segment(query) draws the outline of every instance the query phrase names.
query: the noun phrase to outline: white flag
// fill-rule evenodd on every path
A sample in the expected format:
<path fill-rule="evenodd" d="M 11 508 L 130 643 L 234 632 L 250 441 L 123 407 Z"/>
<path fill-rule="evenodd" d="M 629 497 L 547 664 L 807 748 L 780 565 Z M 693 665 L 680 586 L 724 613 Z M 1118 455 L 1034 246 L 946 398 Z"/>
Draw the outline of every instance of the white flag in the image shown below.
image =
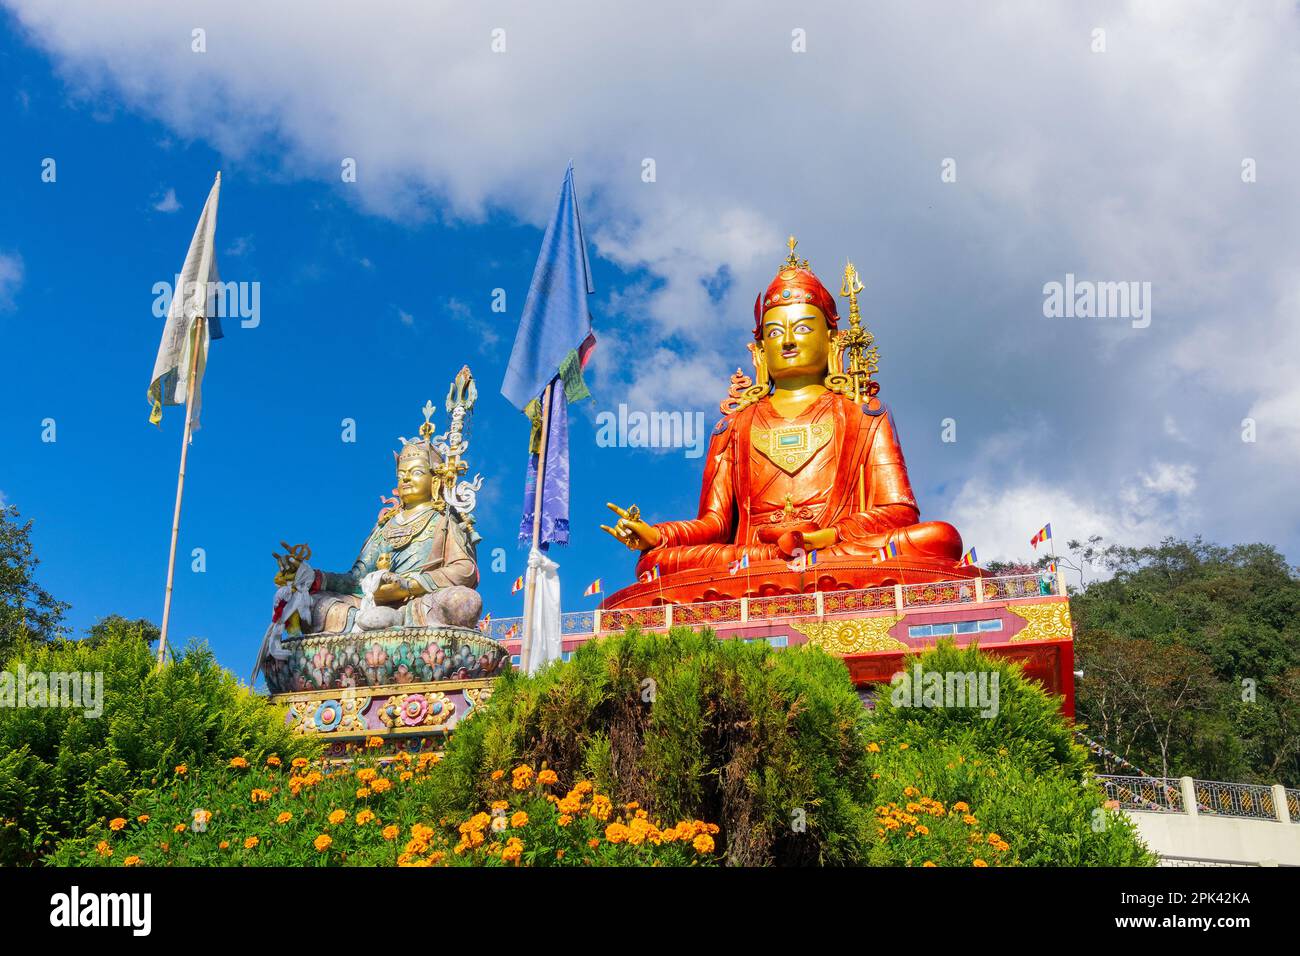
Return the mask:
<path fill-rule="evenodd" d="M 528 644 L 520 658 L 528 660 L 528 674 L 535 673 L 548 663 L 562 658 L 560 584 L 558 576 L 558 564 L 546 557 L 539 549 L 532 548 L 528 561 L 529 572 L 532 576 L 532 601 L 528 610 L 531 618 L 527 636 Z"/>
<path fill-rule="evenodd" d="M 183 405 L 188 392 L 190 367 L 194 357 L 191 349 L 198 347 L 192 405 L 188 410 L 193 430 L 198 430 L 201 404 L 200 385 L 205 368 L 210 339 L 223 337 L 219 320 L 210 306 L 216 299 L 218 279 L 215 244 L 220 177 L 218 173 L 200 216 L 172 297 L 148 392 L 151 409 L 150 422 L 160 424 L 163 405 Z M 204 317 L 201 340 L 196 343 L 192 332 L 198 316 Z"/>

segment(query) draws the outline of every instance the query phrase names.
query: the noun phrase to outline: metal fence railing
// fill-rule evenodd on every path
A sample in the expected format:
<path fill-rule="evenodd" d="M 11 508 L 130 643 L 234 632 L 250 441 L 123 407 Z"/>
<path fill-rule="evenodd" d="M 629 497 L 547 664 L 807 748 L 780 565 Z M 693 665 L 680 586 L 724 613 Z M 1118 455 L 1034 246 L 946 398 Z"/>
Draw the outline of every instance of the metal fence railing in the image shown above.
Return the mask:
<path fill-rule="evenodd" d="M 811 617 L 890 609 L 933 608 L 1047 596 L 1061 596 L 1059 578 L 1054 573 L 1040 573 L 859 589 L 773 595 L 711 602 L 569 612 L 562 613 L 562 633 L 566 636 L 584 636 L 621 630 L 633 625 L 646 629 L 664 628 L 670 624 L 703 625 L 718 623 Z M 492 619 L 485 628 L 487 635 L 500 642 L 521 637 L 522 617 Z"/>
<path fill-rule="evenodd" d="M 1195 813 L 1276 821 L 1285 819 L 1293 823 L 1300 822 L 1300 790 L 1276 788 L 1272 785 L 1198 780 L 1191 780 L 1191 787 L 1195 800 Z M 1098 779 L 1108 799 L 1116 801 L 1121 808 L 1153 812 L 1188 813 L 1184 793 L 1184 779 L 1137 776 L 1099 775 Z M 1286 815 L 1281 814 L 1276 795 L 1280 791 L 1286 795 Z"/>

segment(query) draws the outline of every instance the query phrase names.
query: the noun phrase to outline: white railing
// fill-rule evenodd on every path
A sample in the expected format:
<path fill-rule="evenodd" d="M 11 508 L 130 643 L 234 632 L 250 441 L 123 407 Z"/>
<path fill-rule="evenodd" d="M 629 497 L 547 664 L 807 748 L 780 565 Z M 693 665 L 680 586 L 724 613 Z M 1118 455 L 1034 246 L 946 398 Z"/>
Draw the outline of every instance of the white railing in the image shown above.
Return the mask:
<path fill-rule="evenodd" d="M 1098 780 L 1109 799 L 1117 802 L 1121 808 L 1146 812 L 1200 814 L 1270 820 L 1288 823 L 1300 823 L 1300 789 L 1289 789 L 1276 784 L 1251 784 L 1196 780 L 1189 777 L 1167 778 L 1132 776 L 1098 775 Z"/>
<path fill-rule="evenodd" d="M 562 635 L 582 636 L 619 631 L 634 625 L 644 629 L 659 629 L 679 624 L 694 625 L 801 618 L 890 609 L 928 608 L 1064 595 L 1063 582 L 1059 574 L 1046 573 L 963 579 L 943 582 L 889 586 L 863 589 L 770 595 L 713 602 L 650 605 L 644 607 L 568 612 L 562 614 Z M 522 637 L 522 617 L 492 619 L 485 631 L 498 642 Z"/>

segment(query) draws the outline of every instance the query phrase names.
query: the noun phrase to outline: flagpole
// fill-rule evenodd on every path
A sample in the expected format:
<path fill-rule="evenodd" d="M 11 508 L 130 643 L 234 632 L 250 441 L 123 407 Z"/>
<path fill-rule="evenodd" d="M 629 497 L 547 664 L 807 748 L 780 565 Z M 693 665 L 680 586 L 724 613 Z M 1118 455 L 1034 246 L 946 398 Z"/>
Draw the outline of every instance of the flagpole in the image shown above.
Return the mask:
<path fill-rule="evenodd" d="M 186 469 L 188 448 L 191 440 L 193 416 L 193 401 L 200 345 L 202 341 L 205 318 L 202 314 L 195 316 L 192 331 L 190 364 L 186 393 L 186 413 L 170 544 L 164 606 L 162 616 L 157 664 L 161 666 L 164 662 L 168 639 L 170 611 L 172 601 L 176 553 Z"/>
<path fill-rule="evenodd" d="M 546 386 L 542 399 L 542 419 L 540 443 L 537 464 L 533 511 L 532 541 L 530 555 L 539 547 L 540 537 L 540 523 L 549 428 L 549 407 L 554 381 Z M 521 668 L 527 675 L 530 661 L 533 629 L 533 599 L 535 587 L 535 570 L 530 559 L 526 589 L 526 601 L 524 619 L 524 636 L 521 655 Z"/>

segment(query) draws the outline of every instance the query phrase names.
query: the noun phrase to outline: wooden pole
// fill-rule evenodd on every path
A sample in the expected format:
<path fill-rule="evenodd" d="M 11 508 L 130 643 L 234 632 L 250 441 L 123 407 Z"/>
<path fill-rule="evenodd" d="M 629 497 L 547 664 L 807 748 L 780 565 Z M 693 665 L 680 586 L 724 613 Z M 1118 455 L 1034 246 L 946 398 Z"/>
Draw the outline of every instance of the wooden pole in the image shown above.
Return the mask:
<path fill-rule="evenodd" d="M 186 414 L 170 545 L 165 596 L 160 635 L 158 657 L 159 667 L 164 663 L 169 630 L 169 619 L 172 600 L 175 563 L 188 449 L 191 440 L 193 416 L 193 401 L 198 359 L 203 333 L 204 315 L 195 316 L 192 332 L 190 365 L 186 394 Z"/>
<path fill-rule="evenodd" d="M 540 525 L 549 425 L 549 407 L 554 382 L 547 385 L 542 398 L 542 418 L 541 435 L 536 472 L 531 553 L 538 548 L 540 537 Z M 528 671 L 531 655 L 533 632 L 533 600 L 535 589 L 535 570 L 530 564 L 527 575 L 526 592 L 526 605 L 524 611 L 524 637 L 521 652 L 521 667 L 526 675 Z"/>

